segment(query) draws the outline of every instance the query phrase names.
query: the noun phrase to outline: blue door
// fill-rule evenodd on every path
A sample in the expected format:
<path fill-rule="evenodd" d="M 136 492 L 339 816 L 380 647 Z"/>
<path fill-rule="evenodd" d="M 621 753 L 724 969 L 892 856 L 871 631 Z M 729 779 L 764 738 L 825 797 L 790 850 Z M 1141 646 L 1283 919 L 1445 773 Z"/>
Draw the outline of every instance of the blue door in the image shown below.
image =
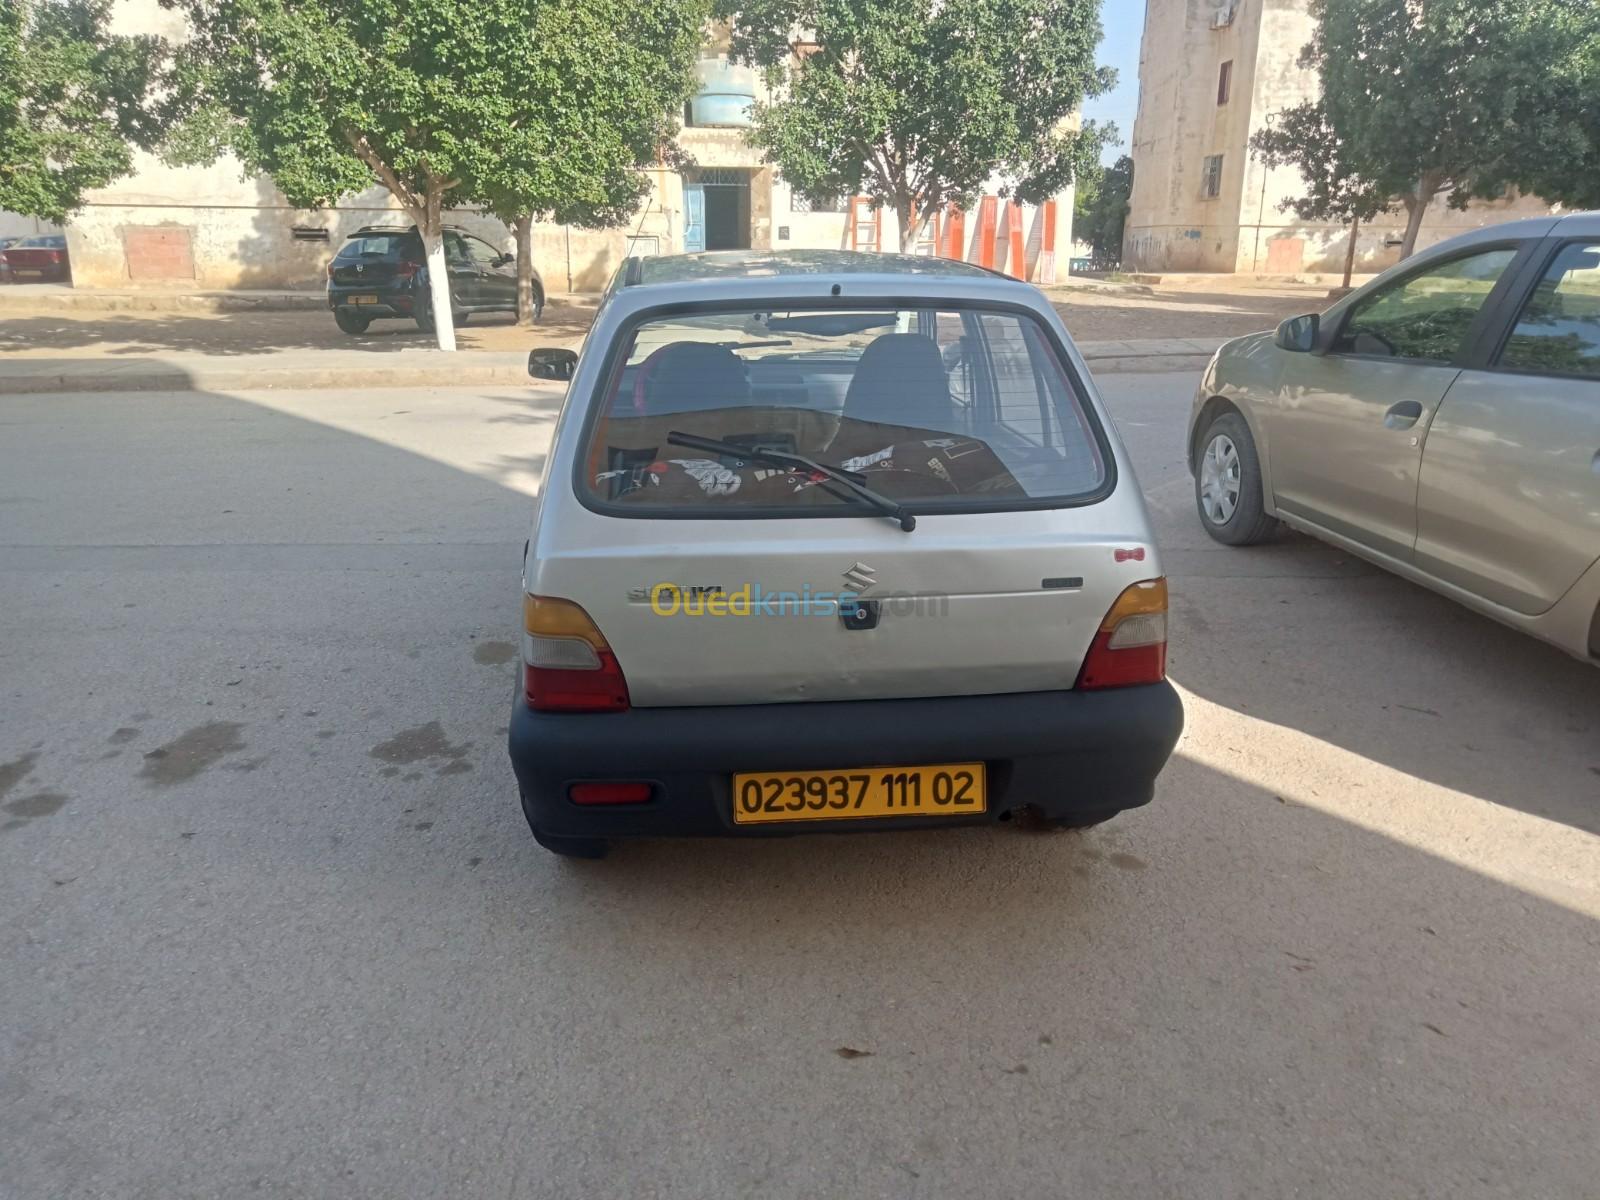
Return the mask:
<path fill-rule="evenodd" d="M 703 184 L 686 182 L 684 186 L 685 212 L 684 247 L 686 253 L 697 253 L 705 251 L 705 192 Z"/>

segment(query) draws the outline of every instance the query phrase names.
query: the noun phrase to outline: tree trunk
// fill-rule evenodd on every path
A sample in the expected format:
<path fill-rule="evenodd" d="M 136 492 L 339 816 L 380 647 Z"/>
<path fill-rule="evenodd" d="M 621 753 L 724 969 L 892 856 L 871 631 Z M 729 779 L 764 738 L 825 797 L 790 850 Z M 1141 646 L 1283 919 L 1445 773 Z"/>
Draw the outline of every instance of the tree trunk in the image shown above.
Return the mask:
<path fill-rule="evenodd" d="M 432 315 L 438 349 L 452 352 L 456 350 L 453 315 L 450 299 L 450 283 L 442 233 L 442 189 L 431 185 L 419 228 L 426 253 Z"/>
<path fill-rule="evenodd" d="M 1428 208 L 1439 186 L 1432 176 L 1425 176 L 1419 182 L 1415 193 L 1408 194 L 1404 199 L 1404 205 L 1408 214 L 1407 229 L 1402 243 L 1400 257 L 1401 261 L 1408 259 L 1415 251 L 1422 224 Z"/>
<path fill-rule="evenodd" d="M 531 326 L 535 320 L 533 285 L 534 268 L 531 241 L 533 217 L 529 214 L 517 217 L 514 223 L 516 246 L 517 286 L 517 323 L 523 326 Z"/>
<path fill-rule="evenodd" d="M 896 199 L 896 212 L 898 221 L 899 249 L 902 254 L 911 254 L 915 247 L 920 221 L 913 202 L 909 199 Z"/>
<path fill-rule="evenodd" d="M 1358 216 L 1352 220 L 1347 256 L 1344 269 L 1343 288 L 1347 291 L 1351 288 L 1357 253 L 1358 239 L 1360 228 L 1360 220 Z"/>

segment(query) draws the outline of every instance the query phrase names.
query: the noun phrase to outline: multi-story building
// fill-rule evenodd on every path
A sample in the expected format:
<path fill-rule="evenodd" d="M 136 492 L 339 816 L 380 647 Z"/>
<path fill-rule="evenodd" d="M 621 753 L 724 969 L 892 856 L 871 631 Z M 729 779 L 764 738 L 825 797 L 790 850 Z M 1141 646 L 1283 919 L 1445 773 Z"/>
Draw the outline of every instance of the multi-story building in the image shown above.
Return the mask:
<path fill-rule="evenodd" d="M 1270 170 L 1249 150 L 1250 139 L 1284 110 L 1317 95 L 1318 77 L 1296 61 L 1314 31 L 1308 0 L 1148 0 L 1141 48 L 1139 106 L 1133 136 L 1134 182 L 1124 244 L 1124 267 L 1131 270 L 1282 274 L 1341 271 L 1349 245 L 1348 226 L 1302 221 L 1280 207 L 1285 199 L 1302 194 L 1303 179 L 1293 167 Z M 1437 199 L 1426 216 L 1418 246 L 1427 246 L 1470 228 L 1550 211 L 1533 197 L 1520 197 L 1454 211 Z M 1374 271 L 1396 262 L 1406 219 L 1403 212 L 1378 220 L 1359 234 L 1356 269 Z"/>
<path fill-rule="evenodd" d="M 276 288 L 316 286 L 345 235 L 367 223 L 401 223 L 405 218 L 384 188 L 375 187 L 328 209 L 304 210 L 291 206 L 266 177 L 245 175 L 231 158 L 205 168 L 171 168 L 149 155 L 140 155 L 134 174 L 92 194 L 67 226 L 75 282 L 79 287 Z M 737 248 L 897 248 L 899 231 L 893 213 L 859 211 L 853 224 L 847 198 L 819 205 L 800 201 L 747 140 L 752 105 L 763 96 L 756 72 L 729 63 L 725 33 L 711 28 L 698 69 L 701 88 L 687 105 L 678 144 L 693 166 L 653 169 L 651 193 L 635 219 L 625 229 L 596 231 L 550 224 L 535 226 L 534 259 L 551 291 L 600 290 L 624 256 Z M 157 32 L 174 39 L 184 35 L 181 17 L 151 0 L 118 0 L 113 16 L 118 32 Z M 1008 241 L 1003 219 L 989 234 L 995 241 L 987 253 L 977 245 L 986 228 L 974 212 L 965 221 L 962 256 L 1006 267 Z M 508 249 L 513 237 L 500 222 L 473 209 L 456 209 L 445 219 Z M 1034 278 L 1043 254 L 1045 207 L 1023 209 L 1025 272 Z M 1062 275 L 1071 238 L 1072 189 L 1067 189 L 1053 205 Z"/>

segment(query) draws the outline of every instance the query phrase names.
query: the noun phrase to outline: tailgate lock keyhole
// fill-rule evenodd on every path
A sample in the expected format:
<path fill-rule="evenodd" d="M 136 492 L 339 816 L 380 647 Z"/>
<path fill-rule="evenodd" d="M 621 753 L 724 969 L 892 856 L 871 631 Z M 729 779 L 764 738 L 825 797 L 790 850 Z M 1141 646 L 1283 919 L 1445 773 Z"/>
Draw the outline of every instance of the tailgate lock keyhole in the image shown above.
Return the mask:
<path fill-rule="evenodd" d="M 839 606 L 839 617 L 846 630 L 867 630 L 874 629 L 878 626 L 880 615 L 880 603 L 875 600 L 842 601 Z"/>

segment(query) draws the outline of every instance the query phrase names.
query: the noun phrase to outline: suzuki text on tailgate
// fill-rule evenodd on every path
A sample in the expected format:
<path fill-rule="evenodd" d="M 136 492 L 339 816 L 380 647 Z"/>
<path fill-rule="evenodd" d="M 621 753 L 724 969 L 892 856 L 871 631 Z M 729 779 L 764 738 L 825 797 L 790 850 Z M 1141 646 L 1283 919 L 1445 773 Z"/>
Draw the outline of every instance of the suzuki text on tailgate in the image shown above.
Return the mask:
<path fill-rule="evenodd" d="M 524 567 L 522 666 L 508 742 L 525 813 L 540 844 L 560 854 L 597 857 L 612 839 L 680 835 L 764 836 L 1001 822 L 1025 814 L 1031 825 L 1085 827 L 1147 802 L 1182 729 L 1182 704 L 1165 678 L 1168 596 L 1147 512 L 1124 450 L 1059 317 L 1035 288 L 956 261 L 871 254 L 736 252 L 627 260 L 610 287 L 583 351 L 534 350 L 529 373 L 571 382 L 549 455 Z"/>

